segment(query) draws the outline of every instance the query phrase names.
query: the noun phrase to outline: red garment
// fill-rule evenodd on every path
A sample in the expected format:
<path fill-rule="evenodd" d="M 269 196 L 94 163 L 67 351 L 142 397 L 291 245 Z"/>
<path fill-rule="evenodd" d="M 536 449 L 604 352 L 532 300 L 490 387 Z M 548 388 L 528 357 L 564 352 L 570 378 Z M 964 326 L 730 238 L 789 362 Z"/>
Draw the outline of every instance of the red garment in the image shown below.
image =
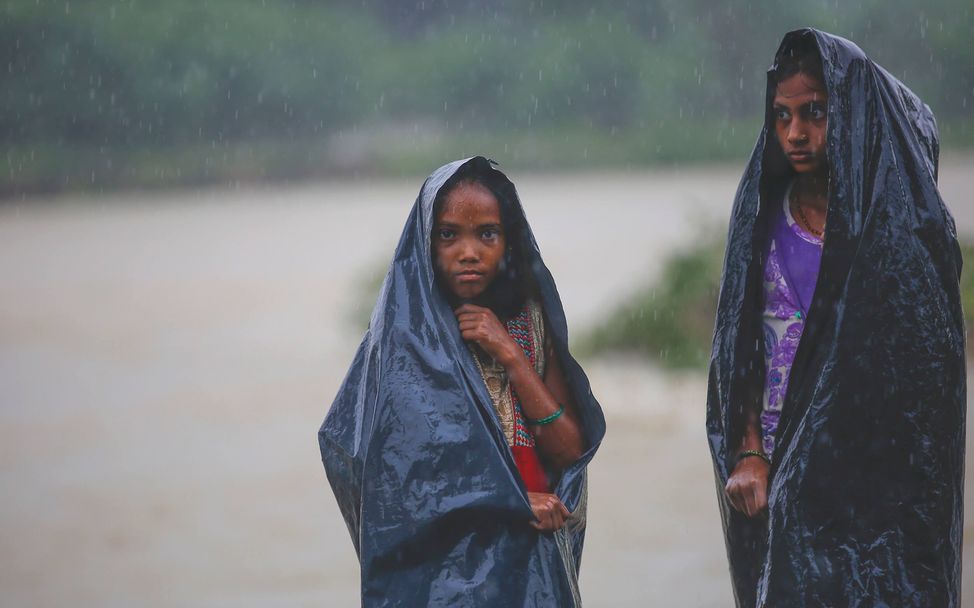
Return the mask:
<path fill-rule="evenodd" d="M 518 470 L 528 492 L 541 492 L 548 493 L 551 491 L 546 473 L 542 465 L 535 446 L 529 446 L 515 445 L 510 447 Z"/>

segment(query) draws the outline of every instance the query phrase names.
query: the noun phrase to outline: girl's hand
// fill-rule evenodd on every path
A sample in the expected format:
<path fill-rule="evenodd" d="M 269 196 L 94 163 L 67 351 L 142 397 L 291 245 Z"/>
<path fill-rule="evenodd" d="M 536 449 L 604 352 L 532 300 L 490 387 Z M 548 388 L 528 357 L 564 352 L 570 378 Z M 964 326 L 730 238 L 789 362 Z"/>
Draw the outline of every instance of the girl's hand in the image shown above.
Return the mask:
<path fill-rule="evenodd" d="M 529 501 L 533 512 L 537 521 L 530 522 L 533 527 L 540 531 L 555 531 L 564 526 L 566 518 L 571 514 L 556 495 L 548 493 L 528 492 Z"/>
<path fill-rule="evenodd" d="M 739 461 L 728 481 L 725 492 L 733 508 L 752 518 L 764 512 L 767 508 L 767 489 L 770 466 L 762 459 L 757 457 L 746 457 Z"/>
<path fill-rule="evenodd" d="M 505 327 L 491 309 L 467 303 L 459 307 L 454 311 L 458 321 L 461 334 L 464 340 L 476 343 L 491 357 L 506 367 L 520 350 L 509 335 Z"/>

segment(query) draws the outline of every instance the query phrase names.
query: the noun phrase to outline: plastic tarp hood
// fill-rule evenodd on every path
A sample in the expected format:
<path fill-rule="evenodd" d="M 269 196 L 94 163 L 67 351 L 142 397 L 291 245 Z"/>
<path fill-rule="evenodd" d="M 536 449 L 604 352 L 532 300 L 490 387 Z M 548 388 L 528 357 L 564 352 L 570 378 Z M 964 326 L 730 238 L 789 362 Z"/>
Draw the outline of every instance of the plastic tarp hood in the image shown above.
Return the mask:
<path fill-rule="evenodd" d="M 780 200 L 790 172 L 772 127 L 770 108 L 774 93 L 769 73 L 767 97 L 768 115 L 736 195 L 730 224 L 709 375 L 707 427 L 737 606 L 959 606 L 960 591 L 966 398 L 965 335 L 958 285 L 961 263 L 954 222 L 937 190 L 938 139 L 933 114 L 912 92 L 848 41 L 810 28 L 787 33 L 776 58 L 805 37 L 811 37 L 820 51 L 828 93 L 827 147 L 831 174 L 827 228 L 819 278 L 790 377 L 773 456 L 767 521 L 751 521 L 732 509 L 723 492 L 741 436 L 745 407 L 760 407 L 764 368 L 761 326 L 763 252 L 770 204 Z"/>
<path fill-rule="evenodd" d="M 526 494 L 486 388 L 459 330 L 453 313 L 435 285 L 430 253 L 434 198 L 443 184 L 465 163 L 476 163 L 480 172 L 494 172 L 523 218 L 523 212 L 513 184 L 484 157 L 476 157 L 442 166 L 426 180 L 408 218 L 361 345 L 318 435 L 323 464 L 360 559 L 363 606 L 580 606 L 577 578 L 585 529 L 586 503 L 586 467 L 604 435 L 605 421 L 584 373 L 569 353 L 566 320 L 554 281 L 543 263 L 530 228 L 524 222 L 527 251 L 548 324 L 548 332 L 577 404 L 588 447 L 582 458 L 559 476 L 555 491 L 573 514 L 567 526 L 555 533 L 539 533 L 528 524 L 533 518 Z"/>

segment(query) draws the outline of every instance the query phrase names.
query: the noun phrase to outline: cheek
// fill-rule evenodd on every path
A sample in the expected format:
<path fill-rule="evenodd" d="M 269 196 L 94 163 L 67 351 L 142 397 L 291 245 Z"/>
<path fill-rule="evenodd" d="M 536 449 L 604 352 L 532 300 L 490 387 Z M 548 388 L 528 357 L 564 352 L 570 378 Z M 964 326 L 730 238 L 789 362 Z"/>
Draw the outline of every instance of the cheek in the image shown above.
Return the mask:
<path fill-rule="evenodd" d="M 440 245 L 434 244 L 431 253 L 434 269 L 438 271 L 442 271 L 446 270 L 449 262 L 448 251 Z"/>
<path fill-rule="evenodd" d="M 815 125 L 816 129 L 815 135 L 819 142 L 823 144 L 826 140 L 827 132 L 827 122 L 823 120 L 821 123 Z"/>
<path fill-rule="evenodd" d="M 504 248 L 491 248 L 489 256 L 484 256 L 484 261 L 488 263 L 489 266 L 488 271 L 491 275 L 496 275 L 499 271 L 503 261 L 504 253 Z"/>
<path fill-rule="evenodd" d="M 787 126 L 779 122 L 775 122 L 775 133 L 778 143 L 783 147 L 786 140 L 787 134 Z"/>

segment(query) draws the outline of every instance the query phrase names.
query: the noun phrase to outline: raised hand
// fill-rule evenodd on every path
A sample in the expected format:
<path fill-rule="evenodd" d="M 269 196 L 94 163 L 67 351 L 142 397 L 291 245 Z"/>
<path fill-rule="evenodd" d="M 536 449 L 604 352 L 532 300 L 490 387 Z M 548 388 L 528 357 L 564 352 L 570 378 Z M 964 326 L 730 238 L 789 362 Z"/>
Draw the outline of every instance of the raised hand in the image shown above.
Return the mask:
<path fill-rule="evenodd" d="M 458 321 L 461 334 L 464 340 L 476 343 L 490 356 L 506 367 L 521 350 L 509 335 L 507 330 L 491 309 L 467 303 L 457 308 L 454 312 Z"/>

